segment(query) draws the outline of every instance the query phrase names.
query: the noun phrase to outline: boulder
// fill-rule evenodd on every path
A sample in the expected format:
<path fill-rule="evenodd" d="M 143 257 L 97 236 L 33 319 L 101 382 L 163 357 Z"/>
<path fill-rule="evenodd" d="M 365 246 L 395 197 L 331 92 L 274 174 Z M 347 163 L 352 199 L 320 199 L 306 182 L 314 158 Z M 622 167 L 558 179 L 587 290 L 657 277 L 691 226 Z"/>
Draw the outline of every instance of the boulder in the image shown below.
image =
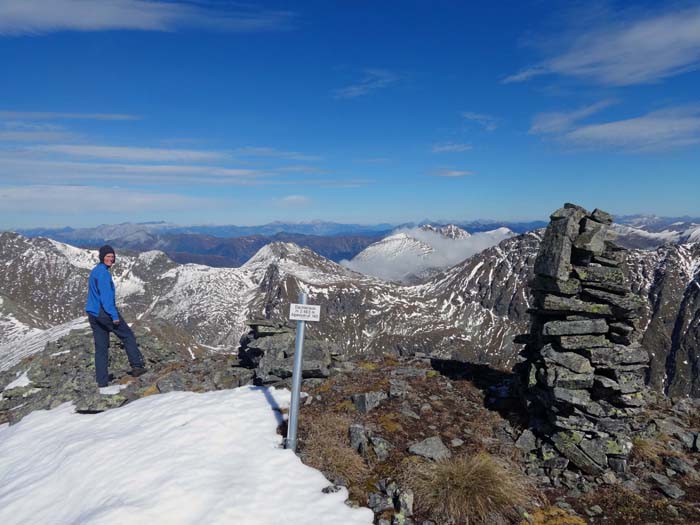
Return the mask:
<path fill-rule="evenodd" d="M 381 402 L 389 398 L 385 391 L 373 391 L 364 393 L 351 395 L 351 399 L 357 410 L 361 413 L 367 413 L 380 405 Z"/>

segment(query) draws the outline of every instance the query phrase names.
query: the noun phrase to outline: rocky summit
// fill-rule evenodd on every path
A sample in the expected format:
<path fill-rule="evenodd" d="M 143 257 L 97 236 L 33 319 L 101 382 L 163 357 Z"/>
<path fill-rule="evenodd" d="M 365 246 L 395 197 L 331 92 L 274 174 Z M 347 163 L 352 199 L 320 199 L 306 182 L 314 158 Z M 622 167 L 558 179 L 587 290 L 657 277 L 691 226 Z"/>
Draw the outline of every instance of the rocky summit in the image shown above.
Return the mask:
<path fill-rule="evenodd" d="M 304 462 L 322 471 L 329 481 L 328 492 L 348 487 L 350 504 L 370 507 L 380 525 L 551 524 L 700 523 L 699 400 L 676 395 L 694 393 L 697 326 L 698 246 L 668 246 L 652 252 L 623 249 L 612 241 L 612 218 L 604 212 L 567 205 L 553 213 L 548 229 L 511 238 L 420 284 L 407 287 L 362 276 L 291 244 L 269 245 L 240 269 L 216 269 L 195 265 L 178 266 L 158 251 L 121 257 L 114 273 L 121 304 L 133 324 L 148 372 L 137 378 L 130 377 L 124 351 L 114 338 L 110 348 L 111 386 L 99 390 L 94 383 L 93 340 L 81 314 L 84 281 L 95 254 L 50 241 L 3 234 L 0 315 L 0 423 L 14 424 L 33 412 L 70 402 L 84 414 L 116 409 L 141 397 L 178 390 L 201 392 L 247 385 L 290 386 L 295 353 L 295 328 L 287 319 L 289 304 L 303 291 L 322 308 L 322 321 L 308 324 L 304 351 L 299 453 Z"/>

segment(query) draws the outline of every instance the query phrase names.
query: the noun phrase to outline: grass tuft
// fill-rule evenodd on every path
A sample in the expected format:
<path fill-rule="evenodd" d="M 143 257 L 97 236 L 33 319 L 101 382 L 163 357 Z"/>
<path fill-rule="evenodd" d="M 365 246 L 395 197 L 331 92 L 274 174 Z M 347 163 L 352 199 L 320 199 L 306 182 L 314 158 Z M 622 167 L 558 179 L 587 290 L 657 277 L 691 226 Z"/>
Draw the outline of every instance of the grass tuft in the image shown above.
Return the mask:
<path fill-rule="evenodd" d="M 434 463 L 423 461 L 406 462 L 401 476 L 402 484 L 411 488 L 415 495 L 417 507 L 440 521 L 451 521 L 473 525 L 494 525 L 510 523 L 520 518 L 516 506 L 529 506 L 536 497 L 535 490 L 530 481 L 519 471 L 507 463 L 483 451 L 471 457 L 461 456 Z"/>
<path fill-rule="evenodd" d="M 300 439 L 300 451 L 304 463 L 324 472 L 331 479 L 341 478 L 351 485 L 361 485 L 369 474 L 369 469 L 361 456 L 350 446 L 348 433 L 352 419 L 346 415 L 330 413 L 317 418 L 304 418 L 300 423 L 301 432 Z"/>

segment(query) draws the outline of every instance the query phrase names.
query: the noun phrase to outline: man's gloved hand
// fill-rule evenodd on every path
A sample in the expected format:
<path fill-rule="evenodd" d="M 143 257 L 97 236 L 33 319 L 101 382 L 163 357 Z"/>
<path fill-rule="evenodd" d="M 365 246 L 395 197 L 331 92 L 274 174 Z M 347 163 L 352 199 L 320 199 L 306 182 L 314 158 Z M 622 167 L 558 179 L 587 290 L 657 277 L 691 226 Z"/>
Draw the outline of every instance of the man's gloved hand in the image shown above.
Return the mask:
<path fill-rule="evenodd" d="M 120 320 L 118 318 L 117 320 L 113 320 L 113 324 L 118 326 L 120 324 Z"/>

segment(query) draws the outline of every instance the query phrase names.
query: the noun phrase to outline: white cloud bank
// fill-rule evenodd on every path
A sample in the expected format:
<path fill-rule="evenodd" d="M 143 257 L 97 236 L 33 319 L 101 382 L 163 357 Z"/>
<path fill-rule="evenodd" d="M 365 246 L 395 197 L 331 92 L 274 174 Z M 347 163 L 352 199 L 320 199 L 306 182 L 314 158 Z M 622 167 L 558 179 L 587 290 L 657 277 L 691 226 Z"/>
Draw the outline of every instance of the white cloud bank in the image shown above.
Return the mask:
<path fill-rule="evenodd" d="M 235 32 L 257 32 L 290 29 L 295 14 L 287 11 L 270 10 L 243 3 L 215 4 L 207 2 L 132 0 L 4 0 L 0 4 L 0 36 L 30 35 L 69 30 L 76 31 L 131 30 L 156 31 L 173 31 L 188 27 L 196 27 Z"/>
<path fill-rule="evenodd" d="M 700 68 L 700 8 L 694 7 L 663 13 L 647 14 L 633 18 L 622 16 L 619 21 L 602 24 L 592 30 L 571 35 L 566 40 L 572 44 L 559 54 L 560 44 L 556 44 L 557 51 L 549 58 L 504 79 L 504 83 L 521 82 L 539 76 L 552 74 L 584 78 L 603 85 L 620 86 L 649 83 Z"/>

